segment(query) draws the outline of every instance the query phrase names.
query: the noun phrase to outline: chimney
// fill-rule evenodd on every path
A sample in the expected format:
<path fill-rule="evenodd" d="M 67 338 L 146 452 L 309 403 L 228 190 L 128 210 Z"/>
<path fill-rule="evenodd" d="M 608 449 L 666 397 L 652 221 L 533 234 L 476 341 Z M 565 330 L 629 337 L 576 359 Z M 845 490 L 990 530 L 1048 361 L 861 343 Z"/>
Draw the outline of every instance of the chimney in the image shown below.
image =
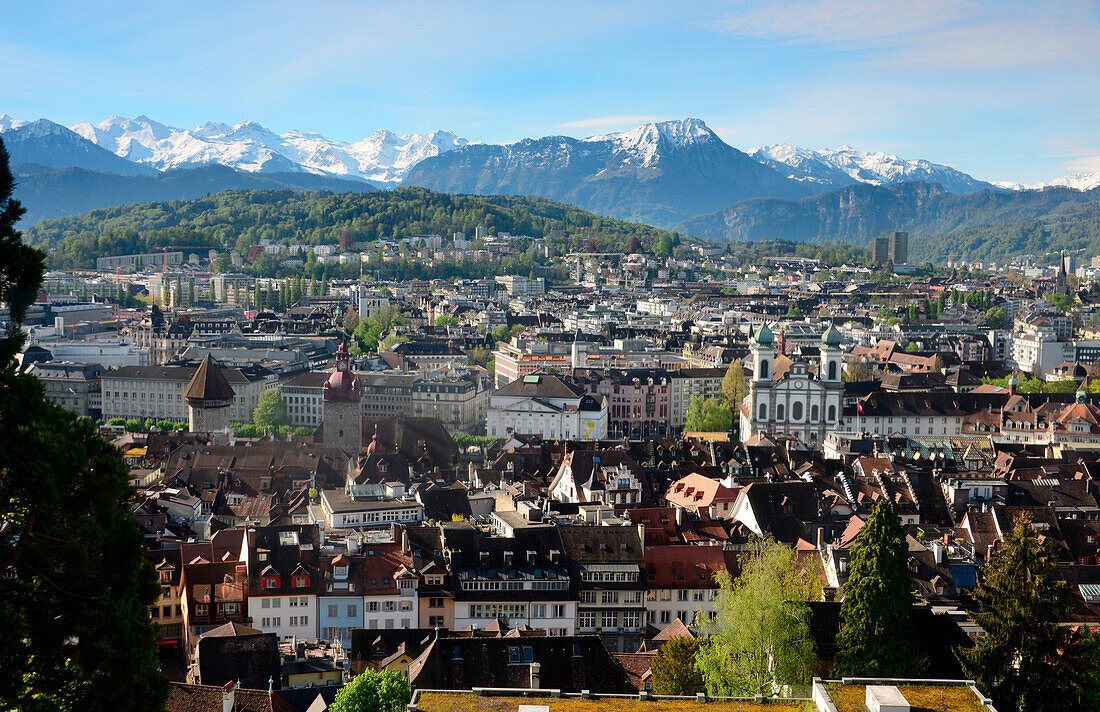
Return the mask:
<path fill-rule="evenodd" d="M 233 681 L 229 681 L 223 686 L 222 707 L 222 712 L 233 712 L 235 705 L 235 692 L 236 686 Z"/>
<path fill-rule="evenodd" d="M 306 648 L 305 642 L 298 642 L 295 647 L 295 660 L 304 660 L 306 656 L 305 654 Z"/>
<path fill-rule="evenodd" d="M 640 522 L 637 526 L 638 534 L 641 547 L 644 549 L 645 545 L 645 524 Z"/>
<path fill-rule="evenodd" d="M 453 656 L 451 661 L 452 675 L 452 689 L 461 690 L 467 689 L 464 662 L 462 655 L 460 646 L 455 644 L 453 648 Z"/>
<path fill-rule="evenodd" d="M 683 509 L 679 507 L 675 508 L 675 516 L 676 524 L 679 528 L 683 523 Z"/>
<path fill-rule="evenodd" d="M 936 564 L 943 564 L 944 560 L 944 544 L 938 540 L 933 542 L 932 546 L 932 550 Z"/>
<path fill-rule="evenodd" d="M 824 527 L 819 527 L 817 531 L 817 547 L 820 552 L 824 550 Z"/>
<path fill-rule="evenodd" d="M 530 689 L 535 690 L 540 689 L 541 664 L 534 662 L 530 664 Z"/>
<path fill-rule="evenodd" d="M 573 648 L 573 653 L 571 661 L 572 687 L 578 689 L 587 689 L 586 671 L 584 658 L 579 644 L 574 643 Z"/>

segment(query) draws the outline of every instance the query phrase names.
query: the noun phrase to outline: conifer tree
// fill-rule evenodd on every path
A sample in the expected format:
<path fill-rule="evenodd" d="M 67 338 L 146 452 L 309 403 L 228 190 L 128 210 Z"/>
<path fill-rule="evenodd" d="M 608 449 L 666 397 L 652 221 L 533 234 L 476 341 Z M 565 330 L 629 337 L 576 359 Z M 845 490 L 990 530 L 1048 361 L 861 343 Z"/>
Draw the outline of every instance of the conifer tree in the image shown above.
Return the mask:
<path fill-rule="evenodd" d="M 858 534 L 849 567 L 849 577 L 843 586 L 843 599 L 840 615 L 843 628 L 837 636 L 837 651 L 832 676 L 887 677 L 910 677 L 918 672 L 917 648 L 911 616 L 913 598 L 911 590 L 912 578 L 908 563 L 908 547 L 904 530 L 897 515 L 888 502 L 880 500 Z"/>
<path fill-rule="evenodd" d="M 1058 572 L 1058 556 L 1051 539 L 1040 541 L 1028 514 L 1018 516 L 1012 534 L 1003 542 L 1003 549 L 984 566 L 984 579 L 974 595 L 982 608 L 973 616 L 984 632 L 973 649 L 960 651 L 959 655 L 965 673 L 977 682 L 979 689 L 992 697 L 998 709 L 1037 712 L 1052 709 L 1051 702 L 1058 700 L 1057 709 L 1066 711 L 1094 709 L 1088 702 L 1096 693 L 1098 659 L 1094 647 L 1061 624 L 1069 619 L 1072 609 L 1069 590 Z"/>
<path fill-rule="evenodd" d="M 696 666 L 696 654 L 700 647 L 702 640 L 686 636 L 676 636 L 662 645 L 653 661 L 651 668 L 653 680 L 653 692 L 658 695 L 694 695 L 707 689 L 701 673 Z"/>

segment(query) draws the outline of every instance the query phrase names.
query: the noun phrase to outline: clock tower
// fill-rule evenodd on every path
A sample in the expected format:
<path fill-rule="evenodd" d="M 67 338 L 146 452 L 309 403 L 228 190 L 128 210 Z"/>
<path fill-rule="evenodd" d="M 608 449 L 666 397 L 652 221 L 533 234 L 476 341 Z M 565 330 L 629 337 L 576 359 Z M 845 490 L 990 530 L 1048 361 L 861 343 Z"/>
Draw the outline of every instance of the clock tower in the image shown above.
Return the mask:
<path fill-rule="evenodd" d="M 351 370 L 349 353 L 345 342 L 342 341 L 336 354 L 335 369 L 323 387 L 322 396 L 322 438 L 325 446 L 339 449 L 352 457 L 357 456 L 362 448 L 362 428 L 361 411 L 362 385 L 359 377 Z"/>

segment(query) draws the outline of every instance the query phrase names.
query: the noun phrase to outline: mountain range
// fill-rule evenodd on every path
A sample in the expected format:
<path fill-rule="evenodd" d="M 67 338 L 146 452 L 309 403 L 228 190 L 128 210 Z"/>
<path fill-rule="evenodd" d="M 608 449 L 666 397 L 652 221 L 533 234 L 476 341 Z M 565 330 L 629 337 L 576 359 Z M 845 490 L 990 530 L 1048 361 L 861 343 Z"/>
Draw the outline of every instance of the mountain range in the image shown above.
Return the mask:
<path fill-rule="evenodd" d="M 130 203 L 192 199 L 225 190 L 321 190 L 336 193 L 363 192 L 379 187 L 418 186 L 448 193 L 534 195 L 565 202 L 596 213 L 719 239 L 866 239 L 869 234 L 908 227 L 920 233 L 930 227 L 945 235 L 984 218 L 995 232 L 1012 219 L 1033 220 L 1056 213 L 1058 205 L 1097 199 L 1100 174 L 1067 176 L 1043 186 L 986 183 L 949 166 L 850 148 L 811 150 L 788 144 L 754 147 L 746 153 L 722 141 L 702 120 L 692 118 L 646 124 L 625 132 L 580 138 L 553 136 L 501 144 L 472 143 L 450 132 L 403 135 L 380 130 L 355 143 L 331 141 L 317 134 L 295 131 L 278 134 L 249 120 L 233 125 L 209 122 L 194 129 L 177 129 L 142 116 L 67 127 L 45 119 L 25 123 L 0 115 L 0 130 L 17 176 L 16 196 L 28 210 L 24 224 Z M 955 223 L 941 219 L 936 210 L 955 216 Z M 969 217 L 958 212 L 970 205 Z"/>

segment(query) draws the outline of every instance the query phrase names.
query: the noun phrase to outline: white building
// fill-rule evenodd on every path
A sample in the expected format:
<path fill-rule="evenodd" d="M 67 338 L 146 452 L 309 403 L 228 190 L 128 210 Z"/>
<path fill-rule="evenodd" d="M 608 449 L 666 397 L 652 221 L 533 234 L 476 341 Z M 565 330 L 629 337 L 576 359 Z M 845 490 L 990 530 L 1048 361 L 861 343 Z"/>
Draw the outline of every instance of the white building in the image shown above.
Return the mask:
<path fill-rule="evenodd" d="M 505 437 L 513 433 L 536 434 L 549 439 L 557 438 L 591 440 L 605 438 L 607 434 L 608 410 L 606 398 L 586 394 L 584 390 L 552 374 L 533 374 L 518 379 L 498 390 L 490 398 L 487 420 L 487 434 L 491 437 Z"/>
<path fill-rule="evenodd" d="M 843 398 L 841 334 L 833 325 L 821 336 L 821 358 L 815 373 L 810 364 L 791 360 L 785 356 L 778 355 L 773 334 L 766 324 L 762 324 L 752 341 L 753 376 L 748 395 L 740 407 L 741 436 L 745 440 L 762 433 L 793 435 L 810 445 L 823 443 L 827 431 L 834 429 L 842 418 Z"/>

